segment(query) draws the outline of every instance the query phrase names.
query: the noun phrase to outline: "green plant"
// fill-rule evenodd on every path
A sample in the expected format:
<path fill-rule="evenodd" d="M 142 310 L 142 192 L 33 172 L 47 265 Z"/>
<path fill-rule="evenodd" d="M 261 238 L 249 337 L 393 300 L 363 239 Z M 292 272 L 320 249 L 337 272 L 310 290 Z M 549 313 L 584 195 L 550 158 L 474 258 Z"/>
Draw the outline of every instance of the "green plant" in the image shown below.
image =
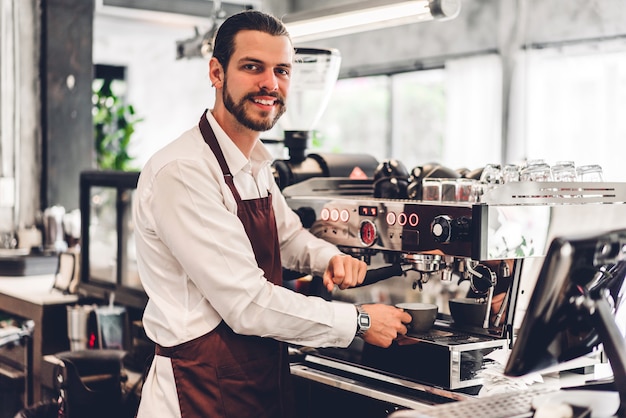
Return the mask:
<path fill-rule="evenodd" d="M 126 171 L 136 170 L 130 163 L 135 159 L 128 152 L 131 138 L 135 130 L 135 125 L 143 120 L 136 115 L 133 105 L 124 103 L 121 97 L 115 94 L 112 88 L 114 80 L 110 79 L 94 81 L 93 98 L 93 117 L 96 159 L 97 167 L 103 169 Z M 98 82 L 102 82 L 101 87 L 97 87 Z"/>

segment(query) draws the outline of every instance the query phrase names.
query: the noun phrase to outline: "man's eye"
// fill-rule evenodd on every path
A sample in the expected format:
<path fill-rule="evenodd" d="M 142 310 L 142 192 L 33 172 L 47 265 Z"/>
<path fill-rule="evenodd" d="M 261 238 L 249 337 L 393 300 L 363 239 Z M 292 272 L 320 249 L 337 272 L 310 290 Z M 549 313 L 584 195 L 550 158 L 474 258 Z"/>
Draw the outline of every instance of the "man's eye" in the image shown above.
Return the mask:
<path fill-rule="evenodd" d="M 245 66 L 244 64 L 244 69 L 252 71 L 257 71 L 259 68 L 259 66 L 255 64 L 246 64 Z"/>
<path fill-rule="evenodd" d="M 290 77 L 290 71 L 286 69 L 278 69 L 277 68 L 276 73 L 284 77 Z"/>

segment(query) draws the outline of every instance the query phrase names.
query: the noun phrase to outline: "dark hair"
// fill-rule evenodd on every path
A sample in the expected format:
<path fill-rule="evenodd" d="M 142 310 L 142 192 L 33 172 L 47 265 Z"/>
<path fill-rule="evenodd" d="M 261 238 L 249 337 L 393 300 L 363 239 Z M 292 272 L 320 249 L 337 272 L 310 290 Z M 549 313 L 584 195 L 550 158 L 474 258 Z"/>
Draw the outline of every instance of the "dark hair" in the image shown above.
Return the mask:
<path fill-rule="evenodd" d="M 226 68 L 235 48 L 234 39 L 237 33 L 244 30 L 251 30 L 263 32 L 273 36 L 285 36 L 289 38 L 289 34 L 286 28 L 282 22 L 273 16 L 256 10 L 247 10 L 235 14 L 226 19 L 219 28 L 213 42 L 213 56 Z"/>

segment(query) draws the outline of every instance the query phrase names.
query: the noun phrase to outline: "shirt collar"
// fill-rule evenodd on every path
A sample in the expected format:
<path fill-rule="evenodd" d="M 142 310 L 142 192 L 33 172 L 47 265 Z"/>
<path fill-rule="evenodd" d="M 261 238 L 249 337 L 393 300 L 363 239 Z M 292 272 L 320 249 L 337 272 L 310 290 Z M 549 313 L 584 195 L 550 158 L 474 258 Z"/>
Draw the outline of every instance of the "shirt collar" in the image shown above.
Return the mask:
<path fill-rule="evenodd" d="M 250 162 L 246 157 L 224 131 L 209 110 L 206 114 L 207 119 L 214 133 L 222 151 L 227 164 L 233 176 L 242 170 L 247 164 L 252 163 L 252 166 L 270 164 L 273 159 L 272 155 L 262 143 L 259 139 L 251 151 Z"/>

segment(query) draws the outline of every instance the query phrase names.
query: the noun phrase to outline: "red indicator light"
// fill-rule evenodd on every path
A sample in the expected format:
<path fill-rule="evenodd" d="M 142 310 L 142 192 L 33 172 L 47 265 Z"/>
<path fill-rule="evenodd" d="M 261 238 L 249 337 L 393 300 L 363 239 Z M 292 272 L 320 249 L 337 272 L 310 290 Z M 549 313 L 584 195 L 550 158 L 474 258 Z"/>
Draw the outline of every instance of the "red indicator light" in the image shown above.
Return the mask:
<path fill-rule="evenodd" d="M 378 208 L 375 206 L 359 206 L 359 215 L 361 216 L 376 217 L 378 214 Z"/>

